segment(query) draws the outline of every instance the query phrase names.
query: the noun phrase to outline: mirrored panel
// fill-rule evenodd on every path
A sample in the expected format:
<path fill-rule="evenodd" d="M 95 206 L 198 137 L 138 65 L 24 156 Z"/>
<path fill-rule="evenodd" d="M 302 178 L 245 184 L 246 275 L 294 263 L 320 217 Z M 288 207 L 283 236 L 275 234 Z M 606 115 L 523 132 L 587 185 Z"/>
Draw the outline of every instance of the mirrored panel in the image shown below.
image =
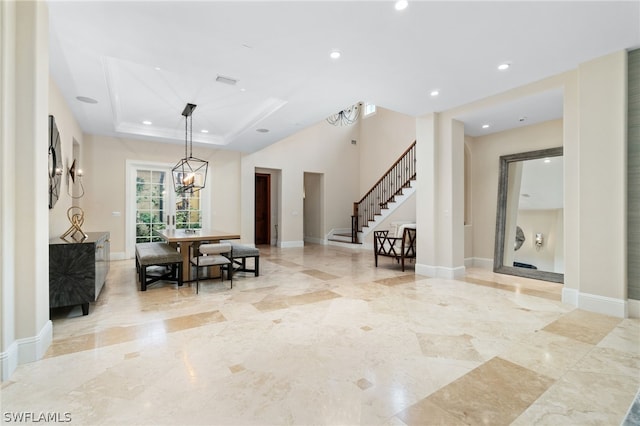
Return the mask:
<path fill-rule="evenodd" d="M 556 282 L 564 282 L 564 236 L 563 149 L 561 147 L 509 155 L 500 157 L 500 167 L 494 260 L 494 271 L 496 272 Z"/>

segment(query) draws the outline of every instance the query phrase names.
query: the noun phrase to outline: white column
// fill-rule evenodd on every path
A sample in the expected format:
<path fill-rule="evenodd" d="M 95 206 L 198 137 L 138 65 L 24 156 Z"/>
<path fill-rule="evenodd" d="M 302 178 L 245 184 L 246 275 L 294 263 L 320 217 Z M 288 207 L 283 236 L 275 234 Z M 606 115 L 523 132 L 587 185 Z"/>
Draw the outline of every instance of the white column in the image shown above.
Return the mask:
<path fill-rule="evenodd" d="M 580 253 L 580 291 L 578 307 L 597 312 L 622 317 L 627 316 L 626 235 L 626 106 L 627 84 L 627 55 L 625 51 L 620 51 L 583 64 L 578 69 L 579 86 L 580 134 L 579 166 L 580 174 L 580 225 L 579 231 Z"/>
<path fill-rule="evenodd" d="M 416 178 L 416 220 L 417 232 L 416 253 L 417 257 L 415 270 L 417 274 L 433 277 L 437 276 L 437 249 L 436 238 L 437 222 L 436 197 L 437 193 L 436 180 L 436 166 L 437 162 L 436 153 L 436 141 L 438 114 L 437 113 L 416 119 L 416 159 L 417 165 Z"/>
<path fill-rule="evenodd" d="M 418 184 L 416 209 L 418 234 L 416 273 L 431 276 L 447 278 L 455 278 L 463 275 L 465 271 L 464 262 L 464 124 L 440 113 L 417 119 L 416 135 L 417 139 Z"/>
<path fill-rule="evenodd" d="M 15 369 L 17 365 L 17 345 L 15 341 L 15 308 L 14 304 L 15 296 L 15 255 L 14 251 L 15 231 L 14 227 L 15 219 L 15 209 L 10 207 L 15 205 L 15 143 L 15 86 L 16 70 L 14 64 L 15 59 L 16 23 L 15 2 L 2 1 L 0 5 L 0 88 L 1 97 L 0 118 L 0 140 L 1 144 L 0 165 L 0 308 L 0 380 L 6 380 Z"/>
<path fill-rule="evenodd" d="M 2 357 L 2 378 L 8 378 L 17 364 L 37 360 L 43 356 L 51 341 L 52 331 L 49 316 L 48 265 L 49 216 L 48 205 L 48 94 L 49 90 L 48 17 L 46 2 L 20 1 L 2 3 L 3 44 L 2 63 L 2 89 L 13 86 L 8 92 L 4 92 L 2 118 L 3 129 L 2 152 L 3 179 L 2 184 L 3 217 L 2 222 Z"/>

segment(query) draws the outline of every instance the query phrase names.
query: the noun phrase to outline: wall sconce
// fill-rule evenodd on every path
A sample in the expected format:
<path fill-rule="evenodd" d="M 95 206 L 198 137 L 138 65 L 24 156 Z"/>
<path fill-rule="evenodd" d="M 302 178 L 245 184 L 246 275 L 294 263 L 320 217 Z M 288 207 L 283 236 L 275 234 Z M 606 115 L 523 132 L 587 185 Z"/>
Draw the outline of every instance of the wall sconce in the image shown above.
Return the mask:
<path fill-rule="evenodd" d="M 536 250 L 539 250 L 543 245 L 544 241 L 543 234 L 541 233 L 536 233 L 535 236 L 535 244 Z"/>
<path fill-rule="evenodd" d="M 82 182 L 83 173 L 82 169 L 76 167 L 76 160 L 74 159 L 71 166 L 69 167 L 68 174 L 70 181 L 68 187 L 68 195 L 72 198 L 77 199 L 81 198 L 84 194 L 84 188 Z M 72 187 L 76 182 L 76 178 L 81 191 L 80 195 L 74 196 L 70 191 Z"/>

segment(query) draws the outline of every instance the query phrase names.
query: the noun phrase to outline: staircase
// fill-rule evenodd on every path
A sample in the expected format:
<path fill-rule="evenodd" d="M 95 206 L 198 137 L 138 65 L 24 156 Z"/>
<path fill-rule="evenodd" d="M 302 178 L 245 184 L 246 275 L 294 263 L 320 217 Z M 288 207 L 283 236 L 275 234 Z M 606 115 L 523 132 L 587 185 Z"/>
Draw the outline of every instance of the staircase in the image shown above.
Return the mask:
<path fill-rule="evenodd" d="M 360 201 L 354 203 L 353 209 L 351 235 L 350 243 L 361 243 L 364 236 L 375 228 L 375 223 L 382 220 L 391 213 L 391 207 L 401 205 L 415 190 L 411 184 L 416 178 L 416 142 L 414 142 L 364 196 Z"/>

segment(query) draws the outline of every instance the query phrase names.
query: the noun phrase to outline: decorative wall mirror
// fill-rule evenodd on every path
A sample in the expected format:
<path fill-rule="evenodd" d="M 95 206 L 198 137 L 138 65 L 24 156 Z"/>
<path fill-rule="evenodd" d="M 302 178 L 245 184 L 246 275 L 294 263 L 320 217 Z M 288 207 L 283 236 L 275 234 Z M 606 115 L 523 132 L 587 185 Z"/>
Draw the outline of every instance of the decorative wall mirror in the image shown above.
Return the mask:
<path fill-rule="evenodd" d="M 494 259 L 494 272 L 562 283 L 564 279 L 564 240 L 563 147 L 500 156 L 500 166 Z"/>
<path fill-rule="evenodd" d="M 62 172 L 62 160 L 60 135 L 56 125 L 55 119 L 51 114 L 49 117 L 49 136 L 48 159 L 49 194 L 49 209 L 52 209 L 58 200 L 60 193 L 60 184 Z"/>

